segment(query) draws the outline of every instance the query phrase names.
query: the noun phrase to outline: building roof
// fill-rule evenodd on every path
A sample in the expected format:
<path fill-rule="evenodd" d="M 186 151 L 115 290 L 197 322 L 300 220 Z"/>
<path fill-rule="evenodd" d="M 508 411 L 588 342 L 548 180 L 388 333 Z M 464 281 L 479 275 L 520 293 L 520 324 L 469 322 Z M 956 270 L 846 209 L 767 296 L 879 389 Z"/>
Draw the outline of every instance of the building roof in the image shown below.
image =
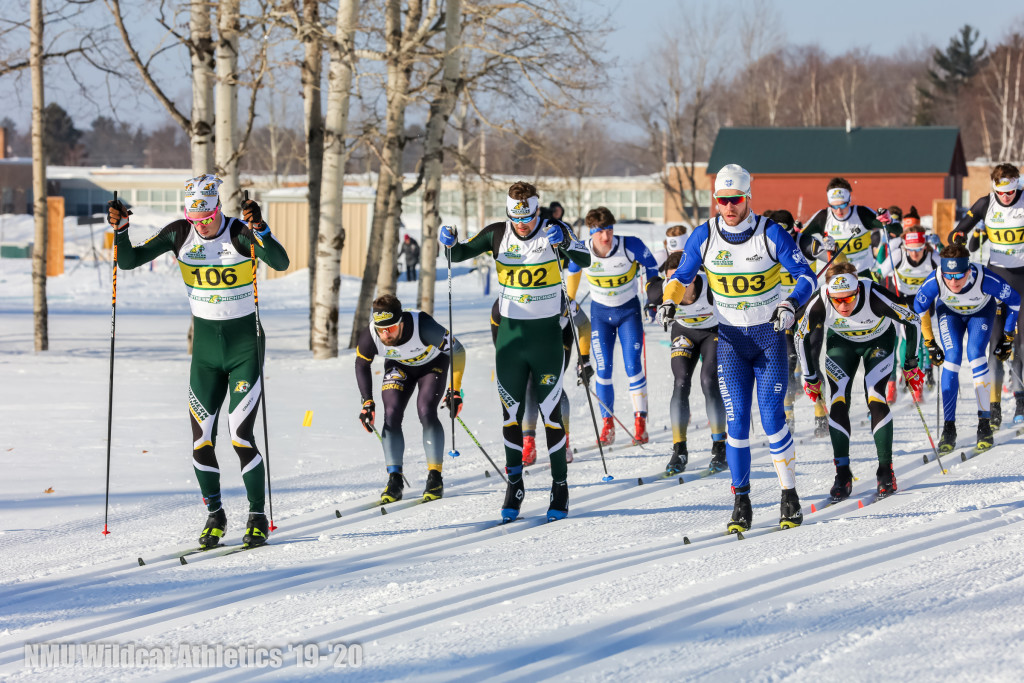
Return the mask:
<path fill-rule="evenodd" d="M 719 130 L 706 171 L 712 175 L 728 163 L 738 163 L 753 174 L 920 174 L 967 175 L 966 165 L 958 127 L 854 128 L 848 132 L 845 128 L 723 128 Z"/>

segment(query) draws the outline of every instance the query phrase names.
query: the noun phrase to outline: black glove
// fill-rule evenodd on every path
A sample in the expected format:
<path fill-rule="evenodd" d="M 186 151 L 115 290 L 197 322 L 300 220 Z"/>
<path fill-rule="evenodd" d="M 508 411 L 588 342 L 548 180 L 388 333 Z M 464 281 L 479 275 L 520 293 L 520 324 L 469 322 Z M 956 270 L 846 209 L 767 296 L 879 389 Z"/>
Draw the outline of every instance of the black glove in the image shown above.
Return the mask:
<path fill-rule="evenodd" d="M 255 226 L 262 226 L 263 220 L 261 210 L 258 204 L 254 201 L 250 199 L 246 199 L 241 203 L 242 216 L 243 220 L 251 227 Z M 260 228 L 253 228 L 258 230 Z"/>
<path fill-rule="evenodd" d="M 116 231 L 121 231 L 129 226 L 128 216 L 132 215 L 131 211 L 127 209 L 120 200 L 112 200 L 107 202 L 108 212 L 108 224 Z"/>
<path fill-rule="evenodd" d="M 996 345 L 993 350 L 994 354 L 999 361 L 1004 362 L 1010 359 L 1014 340 L 1014 334 L 1010 333 L 1004 333 L 1002 338 Z"/>
<path fill-rule="evenodd" d="M 950 244 L 966 244 L 966 235 L 962 232 L 952 232 L 950 235 Z"/>
<path fill-rule="evenodd" d="M 931 360 L 934 365 L 941 365 L 944 360 L 944 354 L 941 348 L 936 344 L 934 340 L 925 340 L 925 346 L 929 353 Z"/>
<path fill-rule="evenodd" d="M 461 410 L 463 402 L 461 391 L 453 393 L 451 388 L 449 387 L 446 391 L 445 395 L 439 407 L 448 408 L 448 409 L 453 418 L 458 416 Z"/>
<path fill-rule="evenodd" d="M 676 304 L 670 300 L 666 300 L 658 307 L 658 315 L 665 331 L 667 331 L 674 320 L 676 309 Z"/>
<path fill-rule="evenodd" d="M 596 372 L 590 362 L 590 358 L 589 354 L 584 354 L 580 356 L 577 367 L 578 385 L 585 385 L 589 387 L 589 383 Z"/>
<path fill-rule="evenodd" d="M 375 415 L 375 403 L 372 399 L 368 399 L 363 402 L 361 411 L 359 417 L 360 421 L 367 432 L 372 432 Z"/>

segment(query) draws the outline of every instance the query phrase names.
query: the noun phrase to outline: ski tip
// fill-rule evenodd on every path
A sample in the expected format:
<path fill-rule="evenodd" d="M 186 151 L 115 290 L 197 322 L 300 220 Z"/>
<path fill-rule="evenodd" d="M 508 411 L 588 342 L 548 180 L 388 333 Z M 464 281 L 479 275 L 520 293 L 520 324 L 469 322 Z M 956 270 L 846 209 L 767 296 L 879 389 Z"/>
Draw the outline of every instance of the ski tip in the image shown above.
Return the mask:
<path fill-rule="evenodd" d="M 966 453 L 962 452 L 960 455 L 960 458 L 962 462 L 966 462 L 967 458 Z"/>
<path fill-rule="evenodd" d="M 386 508 L 382 506 L 381 507 L 381 514 L 382 516 L 388 514 Z"/>
<path fill-rule="evenodd" d="M 485 478 L 490 478 L 491 476 L 489 470 L 485 470 L 485 475 L 484 473 Z"/>
<path fill-rule="evenodd" d="M 864 506 L 863 500 L 858 500 L 858 509 L 862 509 Z"/>
<path fill-rule="evenodd" d="M 336 518 L 342 518 L 342 515 L 339 510 L 336 509 L 335 512 Z"/>
<path fill-rule="evenodd" d="M 927 455 L 924 455 L 923 458 L 923 463 L 926 464 L 928 463 L 929 459 Z"/>
<path fill-rule="evenodd" d="M 643 485 L 644 482 L 643 481 L 642 477 L 638 477 L 637 481 L 638 485 Z"/>
<path fill-rule="evenodd" d="M 684 536 L 683 539 L 683 544 L 686 545 L 690 545 L 691 543 L 690 539 L 686 536 Z"/>
<path fill-rule="evenodd" d="M 610 475 L 608 475 L 604 477 L 603 476 L 602 481 L 607 482 L 613 481 L 614 477 Z"/>
<path fill-rule="evenodd" d="M 139 557 L 140 558 L 137 558 L 139 566 L 145 566 L 146 563 L 144 562 L 143 558 Z"/>
<path fill-rule="evenodd" d="M 681 475 L 678 479 L 678 483 L 681 484 L 685 483 L 685 481 L 683 477 Z"/>
<path fill-rule="evenodd" d="M 184 556 L 180 556 L 179 559 L 181 565 L 187 565 L 188 563 L 185 557 Z"/>
<path fill-rule="evenodd" d="M 736 535 L 737 540 L 744 540 L 745 538 L 742 532 L 741 531 L 737 531 L 735 535 Z"/>

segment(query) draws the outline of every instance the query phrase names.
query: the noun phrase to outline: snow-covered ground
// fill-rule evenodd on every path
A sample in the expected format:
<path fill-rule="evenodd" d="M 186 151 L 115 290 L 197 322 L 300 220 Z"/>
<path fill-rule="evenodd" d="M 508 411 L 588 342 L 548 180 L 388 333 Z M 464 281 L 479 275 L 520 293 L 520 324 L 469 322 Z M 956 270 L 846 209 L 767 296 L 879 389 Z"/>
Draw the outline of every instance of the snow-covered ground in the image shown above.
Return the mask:
<path fill-rule="evenodd" d="M 802 528 L 777 533 L 779 489 L 760 430 L 755 431 L 753 483 L 755 527 L 743 541 L 721 534 L 732 508 L 728 473 L 695 478 L 710 456 L 700 391 L 694 391 L 690 470 L 681 478 L 654 480 L 669 458 L 668 404 L 672 389 L 666 334 L 648 326 L 652 443 L 640 449 L 618 443 L 608 455 L 609 484 L 595 449 L 586 400 L 575 383 L 569 386 L 577 461 L 570 465 L 570 518 L 543 524 L 550 481 L 543 453 L 530 473 L 522 520 L 495 527 L 504 487 L 464 432 L 455 433 L 461 456 L 445 462 L 446 498 L 427 505 L 396 504 L 387 514 L 361 508 L 375 500 L 386 479 L 379 443 L 359 427 L 352 353 L 315 363 L 306 349 L 306 279 L 300 274 L 261 284 L 261 310 L 269 341 L 266 377 L 275 524 L 269 547 L 245 553 L 192 555 L 183 567 L 176 555 L 192 547 L 206 516 L 192 470 L 186 406 L 188 307 L 173 263 L 119 275 L 109 537 L 103 537 L 110 304 L 109 269 L 86 262 L 76 272 L 50 279 L 50 352 L 33 354 L 29 260 L 3 260 L 0 267 L 0 517 L 0 677 L 9 680 L 247 680 L 259 677 L 364 680 L 1020 680 L 1024 657 L 1018 643 L 1024 626 L 1024 479 L 1019 462 L 1023 438 L 1004 430 L 995 449 L 963 463 L 956 454 L 943 460 L 949 474 L 921 457 L 930 451 L 920 419 L 905 395 L 895 407 L 898 495 L 874 503 L 874 453 L 861 392 L 854 410 L 854 499 L 817 512 L 833 478 L 830 445 L 812 437 L 812 410 L 805 398 L 798 401 L 798 484 L 807 517 Z M 486 299 L 463 268 L 455 279 L 455 330 L 468 349 L 464 418 L 493 458 L 503 457 Z M 222 448 L 229 545 L 239 544 L 246 502 L 231 450 Z M 409 415 L 405 469 L 415 497 L 426 478 L 418 422 Z M 26 644 L 75 643 L 74 666 L 46 666 Z M 965 376 L 959 421 L 962 447 L 974 441 L 975 409 Z M 267 647 L 266 665 L 240 669 L 202 654 L 257 656 Z M 98 643 L 128 666 L 94 667 L 81 660 Z M 344 282 L 341 330 L 348 335 L 356 285 Z M 924 410 L 934 431 L 934 395 L 927 395 Z M 399 296 L 412 302 L 415 284 L 402 282 Z M 616 375 L 621 407 L 627 382 Z"/>

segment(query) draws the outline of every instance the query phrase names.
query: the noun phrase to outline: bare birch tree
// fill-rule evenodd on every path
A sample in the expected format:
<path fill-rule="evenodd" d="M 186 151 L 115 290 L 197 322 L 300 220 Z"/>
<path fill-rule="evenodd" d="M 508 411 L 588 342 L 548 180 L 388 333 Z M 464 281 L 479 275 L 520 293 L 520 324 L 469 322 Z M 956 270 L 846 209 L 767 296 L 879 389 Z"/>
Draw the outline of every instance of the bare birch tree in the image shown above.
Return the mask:
<path fill-rule="evenodd" d="M 47 193 L 43 111 L 45 106 L 44 93 L 44 17 L 42 0 L 31 0 L 30 13 L 30 61 L 32 101 L 32 130 L 31 134 L 33 189 L 33 207 L 35 239 L 33 249 L 32 279 L 33 285 L 34 346 L 37 352 L 48 350 L 48 310 L 46 290 L 48 234 L 47 225 Z"/>
<path fill-rule="evenodd" d="M 220 192 L 222 208 L 226 215 L 238 216 L 241 197 L 237 150 L 238 146 L 238 66 L 240 0 L 219 0 L 217 8 L 218 30 L 215 60 L 216 83 L 215 88 L 215 162 L 218 175 L 223 182 Z"/>
<path fill-rule="evenodd" d="M 188 132 L 190 141 L 192 172 L 194 176 L 212 172 L 214 168 L 213 112 L 214 56 L 209 0 L 192 0 L 190 4 L 189 19 L 190 38 L 185 44 L 190 53 L 192 70 L 192 106 Z"/>
<path fill-rule="evenodd" d="M 1024 125 L 1024 92 L 1022 92 L 1022 75 L 1024 75 L 1024 37 L 1014 33 L 1006 43 L 996 47 L 989 56 L 982 74 L 982 82 L 995 114 L 995 122 L 996 130 L 995 145 L 989 144 L 990 158 L 1000 161 L 1020 160 L 1024 155 L 1024 138 L 1021 134 L 1021 129 Z M 987 129 L 983 119 L 983 130 L 987 135 Z"/>

